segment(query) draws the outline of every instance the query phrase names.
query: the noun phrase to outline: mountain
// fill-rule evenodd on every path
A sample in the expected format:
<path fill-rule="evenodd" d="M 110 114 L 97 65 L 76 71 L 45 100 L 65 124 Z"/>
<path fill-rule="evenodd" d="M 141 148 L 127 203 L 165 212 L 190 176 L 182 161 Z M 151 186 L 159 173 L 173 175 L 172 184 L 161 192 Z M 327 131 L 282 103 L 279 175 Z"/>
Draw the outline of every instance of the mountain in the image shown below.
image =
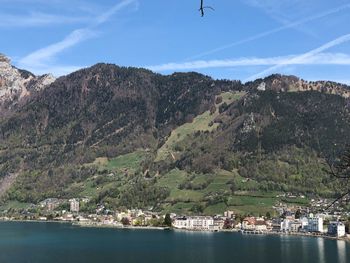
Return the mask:
<path fill-rule="evenodd" d="M 0 179 L 0 188 L 4 204 L 21 204 L 36 203 L 50 197 L 64 198 L 87 197 L 91 200 L 82 209 L 87 211 L 94 210 L 96 204 L 101 203 L 110 208 L 133 207 L 152 207 L 157 210 L 193 213 L 217 213 L 229 208 L 241 212 L 263 212 L 270 211 L 277 193 L 290 192 L 311 196 L 333 196 L 340 188 L 325 172 L 325 158 L 332 157 L 350 141 L 350 103 L 348 86 L 331 82 L 307 82 L 292 76 L 273 75 L 267 78 L 244 84 L 238 81 L 218 80 L 196 73 L 177 73 L 165 76 L 144 69 L 120 67 L 109 64 L 99 64 L 59 78 L 50 84 L 32 74 L 7 66 L 10 62 L 2 57 L 2 72 L 12 73 L 1 74 L 2 88 L 7 94 L 3 104 L 8 112 L 0 117 Z M 18 93 L 30 90 L 25 98 L 7 95 L 12 88 Z"/>
<path fill-rule="evenodd" d="M 15 106 L 24 102 L 30 95 L 35 93 L 43 89 L 48 85 L 55 81 L 55 78 L 51 75 L 36 76 L 28 71 L 18 69 L 11 65 L 11 60 L 2 54 L 0 54 L 0 105 L 1 115 L 3 115 L 10 112 L 12 108 L 17 107 Z"/>

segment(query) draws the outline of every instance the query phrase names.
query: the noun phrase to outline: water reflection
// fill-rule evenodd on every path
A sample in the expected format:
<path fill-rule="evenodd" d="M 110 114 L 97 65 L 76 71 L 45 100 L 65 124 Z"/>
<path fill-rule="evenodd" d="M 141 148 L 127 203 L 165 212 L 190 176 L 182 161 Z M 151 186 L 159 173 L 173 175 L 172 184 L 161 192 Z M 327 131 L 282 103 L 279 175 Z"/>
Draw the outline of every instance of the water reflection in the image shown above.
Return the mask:
<path fill-rule="evenodd" d="M 338 262 L 341 263 L 345 263 L 347 262 L 346 245 L 346 241 L 342 241 L 338 240 L 337 242 L 338 258 Z"/>
<path fill-rule="evenodd" d="M 318 254 L 319 261 L 320 263 L 324 263 L 326 262 L 325 257 L 325 239 L 323 238 L 317 238 Z"/>

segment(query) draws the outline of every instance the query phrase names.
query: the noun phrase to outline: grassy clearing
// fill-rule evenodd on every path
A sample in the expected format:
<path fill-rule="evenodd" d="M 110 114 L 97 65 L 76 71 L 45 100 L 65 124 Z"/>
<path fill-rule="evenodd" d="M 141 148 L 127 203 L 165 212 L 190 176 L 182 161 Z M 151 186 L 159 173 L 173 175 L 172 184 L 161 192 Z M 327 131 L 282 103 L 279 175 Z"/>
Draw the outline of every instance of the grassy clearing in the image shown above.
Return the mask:
<path fill-rule="evenodd" d="M 178 188 L 181 183 L 182 183 L 187 179 L 188 175 L 185 171 L 182 171 L 178 169 L 174 169 L 158 179 L 157 184 L 158 186 L 163 187 L 167 187 L 170 189 L 174 189 Z"/>
<path fill-rule="evenodd" d="M 108 163 L 108 158 L 106 157 L 98 157 L 100 158 L 96 158 L 96 160 L 91 164 L 98 166 L 106 166 Z"/>
<path fill-rule="evenodd" d="M 271 208 L 273 207 L 261 206 L 245 205 L 243 206 L 229 206 L 228 209 L 233 211 L 238 214 L 246 215 L 261 216 L 266 215 L 267 211 L 268 212 L 272 215 L 276 214 L 275 213 L 275 211 Z"/>
<path fill-rule="evenodd" d="M 206 207 L 203 213 L 206 215 L 212 215 L 223 214 L 223 212 L 227 210 L 227 207 L 225 203 L 220 203 Z"/>
<path fill-rule="evenodd" d="M 233 196 L 228 199 L 228 205 L 231 206 L 241 206 L 246 205 L 251 206 L 249 205 L 256 206 L 266 206 L 271 207 L 275 204 L 277 200 L 276 198 L 268 197 L 263 197 L 245 196 Z"/>
<path fill-rule="evenodd" d="M 191 209 L 195 203 L 189 202 L 177 202 L 177 203 L 173 205 L 169 205 L 164 208 L 164 210 L 165 212 L 174 213 L 181 215 L 188 215 L 192 213 L 191 210 Z"/>
<path fill-rule="evenodd" d="M 216 105 L 216 113 L 211 114 L 209 110 L 200 115 L 195 118 L 192 123 L 187 123 L 183 125 L 172 131 L 172 132 L 165 144 L 158 150 L 156 160 L 155 158 L 156 163 L 158 161 L 164 160 L 168 158 L 174 158 L 175 149 L 176 143 L 180 142 L 190 135 L 198 131 L 210 131 L 215 130 L 219 125 L 215 123 L 212 125 L 210 125 L 219 114 L 219 108 L 223 103 L 230 104 L 244 96 L 246 94 L 243 92 L 226 92 L 219 95 L 223 98 L 221 103 Z"/>
<path fill-rule="evenodd" d="M 189 135 L 194 133 L 197 131 L 211 131 L 217 128 L 217 124 L 210 126 L 209 125 L 215 118 L 218 115 L 212 114 L 208 111 L 201 115 L 197 116 L 192 123 L 187 123 L 183 125 L 172 131 L 171 135 L 163 146 L 158 150 L 157 155 L 155 161 L 159 161 L 167 159 L 168 157 L 172 158 L 172 153 L 175 152 L 175 145 L 179 142 L 183 140 Z"/>
<path fill-rule="evenodd" d="M 203 193 L 199 191 L 189 190 L 171 189 L 170 195 L 167 200 L 168 201 L 176 201 L 183 202 L 181 201 L 190 202 L 198 202 L 202 200 L 204 196 L 204 194 Z"/>
<path fill-rule="evenodd" d="M 142 161 L 145 157 L 145 152 L 143 151 L 138 151 L 124 155 L 119 156 L 108 161 L 108 163 L 104 166 L 108 169 L 114 171 L 123 171 L 127 169 L 134 172 L 139 168 Z"/>
<path fill-rule="evenodd" d="M 290 205 L 306 206 L 307 205 L 310 203 L 310 200 L 306 198 L 299 198 L 301 197 L 293 198 L 292 198 L 285 197 L 281 198 L 281 201 Z"/>
<path fill-rule="evenodd" d="M 212 182 L 209 184 L 207 188 L 203 190 L 205 193 L 209 193 L 226 191 L 230 191 L 230 187 L 228 184 L 231 180 L 235 180 L 237 176 L 235 173 L 227 171 L 221 170 L 216 172 L 218 173 L 214 175 L 213 178 Z"/>
<path fill-rule="evenodd" d="M 28 208 L 31 204 L 27 203 L 23 203 L 16 201 L 9 201 L 4 204 L 0 206 L 0 211 L 2 211 L 10 209 L 24 209 Z"/>
<path fill-rule="evenodd" d="M 272 213 L 274 212 L 272 208 L 276 203 L 278 200 L 278 198 L 272 196 L 266 195 L 267 196 L 259 195 L 255 196 L 255 193 L 252 197 L 252 195 L 237 195 L 233 196 L 228 199 L 228 204 L 229 208 L 238 213 L 245 214 L 260 215 L 264 215 L 268 212 Z"/>
<path fill-rule="evenodd" d="M 120 172 L 125 170 L 126 169 L 134 172 L 139 168 L 141 163 L 146 157 L 147 153 L 143 150 L 139 150 L 134 152 L 123 155 L 110 159 L 106 157 L 102 157 L 96 158 L 94 162 L 88 164 L 84 164 L 87 166 L 91 166 L 92 165 L 97 166 L 100 170 L 107 169 L 113 171 Z"/>

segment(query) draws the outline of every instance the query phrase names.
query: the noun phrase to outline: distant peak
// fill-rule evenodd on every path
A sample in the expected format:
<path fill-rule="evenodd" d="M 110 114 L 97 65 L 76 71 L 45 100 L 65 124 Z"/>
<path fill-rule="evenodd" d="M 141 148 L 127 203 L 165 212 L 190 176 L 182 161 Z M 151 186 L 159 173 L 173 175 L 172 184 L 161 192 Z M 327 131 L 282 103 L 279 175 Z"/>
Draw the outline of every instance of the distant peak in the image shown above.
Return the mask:
<path fill-rule="evenodd" d="M 6 56 L 4 54 L 0 53 L 0 62 L 10 63 L 10 59 Z"/>

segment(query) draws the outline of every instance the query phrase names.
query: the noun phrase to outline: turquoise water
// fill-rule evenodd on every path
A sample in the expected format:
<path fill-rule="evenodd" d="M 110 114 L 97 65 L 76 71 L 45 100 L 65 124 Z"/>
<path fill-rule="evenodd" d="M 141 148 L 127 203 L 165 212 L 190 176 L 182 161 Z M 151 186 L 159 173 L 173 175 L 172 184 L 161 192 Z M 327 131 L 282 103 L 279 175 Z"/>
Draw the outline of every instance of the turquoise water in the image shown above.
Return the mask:
<path fill-rule="evenodd" d="M 68 224 L 48 223 L 31 223 L 1 222 L 0 227 L 0 263 L 52 263 L 61 262 L 68 263 L 73 262 L 77 263 L 102 262 L 119 262 L 123 263 L 134 262 L 150 263 L 163 262 L 170 263 L 174 262 L 197 263 L 214 262 L 224 263 L 259 262 L 295 262 L 299 263 L 304 262 L 336 262 L 343 263 L 350 262 L 350 243 L 319 238 L 296 237 L 286 236 L 258 236 L 242 235 L 238 233 L 200 233 L 148 230 L 127 230 L 84 228 L 75 227 Z"/>

